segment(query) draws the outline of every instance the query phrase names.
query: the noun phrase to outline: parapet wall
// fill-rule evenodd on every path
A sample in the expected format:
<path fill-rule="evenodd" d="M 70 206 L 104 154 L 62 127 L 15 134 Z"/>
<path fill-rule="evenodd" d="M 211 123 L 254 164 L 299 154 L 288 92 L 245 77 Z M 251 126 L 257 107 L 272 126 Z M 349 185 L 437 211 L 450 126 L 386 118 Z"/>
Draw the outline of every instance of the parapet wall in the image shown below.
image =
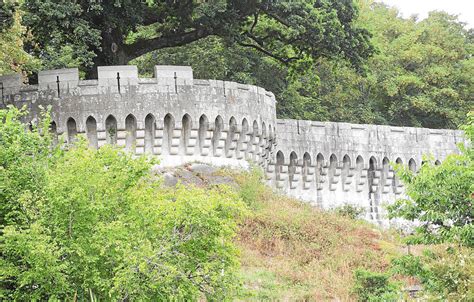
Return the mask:
<path fill-rule="evenodd" d="M 457 144 L 464 142 L 463 131 L 388 126 L 294 120 L 277 120 L 277 145 L 275 151 L 275 157 L 268 167 L 268 181 L 288 194 L 326 208 L 336 207 L 345 204 L 354 204 L 367 209 L 368 219 L 382 220 L 385 213 L 383 205 L 402 197 L 404 193 L 403 186 L 394 174 L 392 163 L 406 163 L 414 172 L 421 166 L 425 156 L 431 156 L 436 163 L 440 163 L 448 154 L 457 152 Z"/>
<path fill-rule="evenodd" d="M 216 80 L 196 80 L 189 66 L 155 66 L 155 78 L 138 78 L 137 66 L 98 67 L 98 80 L 80 80 L 78 69 L 66 69 L 43 71 L 38 74 L 38 85 L 23 85 L 19 75 L 1 76 L 2 101 L 0 108 L 11 104 L 28 109 L 27 123 L 35 123 L 42 107 L 51 106 L 53 122 L 51 126 L 52 131 L 67 142 L 73 142 L 77 134 L 84 133 L 93 148 L 98 148 L 107 143 L 121 146 L 136 154 L 146 153 L 159 156 L 163 165 L 176 165 L 192 161 L 208 162 L 217 165 L 247 166 L 249 161 L 256 163 L 264 168 L 269 184 L 287 194 L 307 201 L 326 209 L 348 203 L 366 208 L 368 220 L 385 221 L 383 203 L 390 203 L 404 195 L 403 187 L 392 170 L 391 162 L 406 163 L 415 171 L 422 165 L 423 155 L 431 154 L 435 160 L 442 161 L 448 154 L 457 152 L 456 144 L 463 142 L 462 131 L 293 120 L 276 120 L 275 96 L 261 87 Z"/>

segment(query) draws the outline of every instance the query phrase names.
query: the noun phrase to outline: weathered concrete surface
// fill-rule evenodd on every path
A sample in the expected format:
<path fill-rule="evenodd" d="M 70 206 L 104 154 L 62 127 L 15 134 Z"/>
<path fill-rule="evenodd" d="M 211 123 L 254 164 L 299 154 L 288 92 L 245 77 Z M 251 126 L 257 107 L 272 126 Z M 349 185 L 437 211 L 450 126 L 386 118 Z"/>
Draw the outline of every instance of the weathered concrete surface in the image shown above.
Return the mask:
<path fill-rule="evenodd" d="M 220 166 L 248 167 L 250 161 L 265 169 L 268 183 L 289 195 L 302 199 L 324 208 L 329 208 L 348 203 L 364 207 L 367 211 L 367 219 L 386 222 L 383 204 L 392 202 L 404 194 L 403 187 L 394 174 L 391 162 L 407 163 L 414 171 L 420 167 L 423 155 L 431 154 L 435 160 L 442 161 L 448 154 L 457 152 L 456 144 L 463 141 L 462 131 L 291 120 L 276 120 L 275 96 L 263 88 L 231 82 L 193 79 L 192 68 L 185 66 L 156 66 L 154 78 L 138 78 L 136 66 L 99 67 L 98 80 L 80 80 L 77 69 L 64 69 L 40 72 L 38 86 L 23 86 L 18 75 L 0 77 L 0 81 L 4 86 L 4 95 L 0 108 L 12 104 L 18 107 L 26 106 L 30 113 L 25 122 L 35 123 L 41 108 L 52 107 L 52 132 L 62 135 L 65 142 L 72 142 L 77 134 L 86 134 L 92 147 L 97 148 L 107 143 L 118 145 L 137 155 L 146 154 L 160 157 L 162 167 L 181 165 L 188 162 L 198 162 Z M 182 174 L 192 182 L 200 168 L 207 172 L 208 166 L 189 165 L 191 174 Z M 168 185 L 174 185 L 176 176 L 169 174 L 165 180 Z M 218 183 L 227 181 L 217 177 L 214 181 Z"/>

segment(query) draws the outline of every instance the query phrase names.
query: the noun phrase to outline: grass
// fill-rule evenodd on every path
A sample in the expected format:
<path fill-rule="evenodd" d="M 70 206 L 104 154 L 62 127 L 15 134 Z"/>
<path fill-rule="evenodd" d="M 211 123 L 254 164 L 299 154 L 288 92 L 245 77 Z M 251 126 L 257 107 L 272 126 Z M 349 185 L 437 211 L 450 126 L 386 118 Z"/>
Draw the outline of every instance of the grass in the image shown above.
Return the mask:
<path fill-rule="evenodd" d="M 379 230 L 374 226 L 359 220 L 355 220 L 333 213 L 325 212 L 293 199 L 276 194 L 259 182 L 259 175 L 254 173 L 235 173 L 226 171 L 221 173 L 231 173 L 240 186 L 242 197 L 251 208 L 251 212 L 242 223 L 237 241 L 241 254 L 243 288 L 239 298 L 246 301 L 250 300 L 307 301 L 336 300 L 345 301 L 357 299 L 352 292 L 354 271 L 358 268 L 381 272 L 387 268 L 392 257 L 401 250 L 396 243 L 396 238 L 390 234 Z"/>

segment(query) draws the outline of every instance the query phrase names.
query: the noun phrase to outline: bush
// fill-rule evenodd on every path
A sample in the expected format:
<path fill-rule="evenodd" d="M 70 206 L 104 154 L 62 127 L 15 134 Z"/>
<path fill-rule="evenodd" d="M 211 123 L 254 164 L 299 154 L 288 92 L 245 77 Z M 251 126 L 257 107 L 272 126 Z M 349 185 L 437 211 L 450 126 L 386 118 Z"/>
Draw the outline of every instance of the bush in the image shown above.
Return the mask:
<path fill-rule="evenodd" d="M 0 262 L 1 279 L 0 300 L 85 300 L 91 298 L 107 301 L 130 300 L 196 300 L 204 298 L 211 300 L 228 300 L 237 287 L 238 253 L 233 241 L 237 228 L 238 219 L 244 210 L 244 205 L 236 193 L 221 187 L 210 190 L 179 187 L 175 189 L 165 189 L 152 179 L 149 172 L 153 162 L 143 157 L 135 158 L 109 146 L 94 150 L 88 148 L 85 140 L 79 140 L 77 145 L 52 159 L 47 156 L 35 158 L 27 147 L 17 145 L 13 139 L 11 143 L 0 144 L 0 158 L 8 158 L 8 165 L 2 165 L 0 176 L 5 179 L 21 165 L 23 171 L 36 171 L 37 166 L 42 168 L 25 188 L 12 181 L 1 182 L 2 192 L 17 192 L 9 195 L 0 195 L 0 202 L 16 206 L 5 208 L 8 219 L 0 238 L 2 255 Z M 28 134 L 18 120 L 7 122 L 4 118 L 0 127 L 0 138 L 4 139 L 11 133 L 23 137 L 27 146 L 37 146 L 41 136 Z M 18 164 L 14 158 L 26 159 Z M 47 144 L 41 151 L 50 150 Z M 22 220 L 14 219 L 21 214 Z"/>
<path fill-rule="evenodd" d="M 399 296 L 398 292 L 400 290 L 398 285 L 389 281 L 389 275 L 387 274 L 373 272 L 361 269 L 355 270 L 355 281 L 354 292 L 357 294 L 359 301 L 398 301 Z"/>
<path fill-rule="evenodd" d="M 250 208 L 254 208 L 257 206 L 258 202 L 257 202 L 260 195 L 265 189 L 265 188 L 262 182 L 263 174 L 261 170 L 256 167 L 252 167 L 250 171 L 243 174 L 242 181 L 240 181 L 240 192 L 239 194 L 242 199 Z"/>
<path fill-rule="evenodd" d="M 342 216 L 347 217 L 351 219 L 359 219 L 365 212 L 365 211 L 362 207 L 358 207 L 353 205 L 347 204 L 344 205 L 336 208 L 333 210 L 338 214 Z"/>
<path fill-rule="evenodd" d="M 469 301 L 474 295 L 474 288 L 472 285 L 472 276 L 474 276 L 474 254 L 472 249 L 466 248 L 459 250 L 450 248 L 440 251 L 431 251 L 427 250 L 422 256 L 407 255 L 397 258 L 392 261 L 392 271 L 395 273 L 417 277 L 423 286 L 425 294 L 425 299 L 431 300 Z"/>

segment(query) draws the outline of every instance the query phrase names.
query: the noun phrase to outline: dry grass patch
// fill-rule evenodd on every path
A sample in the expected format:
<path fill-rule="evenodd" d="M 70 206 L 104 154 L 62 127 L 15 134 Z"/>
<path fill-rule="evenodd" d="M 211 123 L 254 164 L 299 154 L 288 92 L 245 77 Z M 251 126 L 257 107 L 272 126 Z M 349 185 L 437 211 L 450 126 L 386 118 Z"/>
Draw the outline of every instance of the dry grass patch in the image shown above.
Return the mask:
<path fill-rule="evenodd" d="M 258 187 L 250 174 L 240 176 L 235 174 L 235 179 L 239 182 L 252 208 L 251 213 L 242 224 L 239 234 L 238 243 L 242 252 L 241 258 L 244 287 L 241 297 L 245 300 L 273 300 L 286 301 L 303 300 L 310 301 L 333 300 L 349 301 L 355 299 L 351 291 L 353 283 L 353 273 L 356 268 L 362 268 L 374 271 L 384 271 L 388 266 L 392 251 L 399 251 L 391 234 L 382 232 L 368 223 L 349 219 L 333 213 L 325 212 L 298 201 L 275 194 L 269 189 L 263 186 Z"/>

